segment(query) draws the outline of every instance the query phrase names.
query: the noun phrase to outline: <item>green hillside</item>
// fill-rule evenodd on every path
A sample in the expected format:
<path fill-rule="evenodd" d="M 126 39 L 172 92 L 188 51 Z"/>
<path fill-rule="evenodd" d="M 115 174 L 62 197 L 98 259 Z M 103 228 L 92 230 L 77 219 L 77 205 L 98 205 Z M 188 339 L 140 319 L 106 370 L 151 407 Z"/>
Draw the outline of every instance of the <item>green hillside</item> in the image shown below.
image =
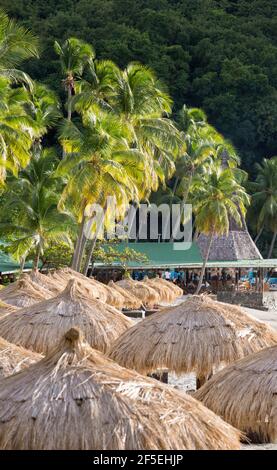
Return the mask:
<path fill-rule="evenodd" d="M 204 108 L 211 123 L 227 137 L 231 139 L 239 151 L 243 166 L 252 173 L 253 162 L 277 154 L 277 0 L 255 0 L 218 0 L 78 0 L 0 0 L 0 6 L 39 36 L 42 52 L 40 61 L 31 60 L 25 68 L 32 76 L 60 91 L 59 63 L 53 49 L 54 39 L 62 41 L 71 36 L 79 37 L 94 45 L 98 58 L 110 58 L 122 67 L 134 59 L 150 65 L 167 85 L 174 100 L 176 109 L 180 108 L 184 102 L 189 105 Z"/>

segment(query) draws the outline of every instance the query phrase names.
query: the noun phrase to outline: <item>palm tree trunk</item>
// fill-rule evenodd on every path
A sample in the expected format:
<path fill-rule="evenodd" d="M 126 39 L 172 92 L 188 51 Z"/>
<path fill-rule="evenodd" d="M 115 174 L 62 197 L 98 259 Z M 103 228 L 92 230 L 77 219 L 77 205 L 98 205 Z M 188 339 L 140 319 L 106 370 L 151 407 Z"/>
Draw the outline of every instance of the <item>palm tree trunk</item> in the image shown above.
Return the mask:
<path fill-rule="evenodd" d="M 91 242 L 89 248 L 85 262 L 85 264 L 83 269 L 83 273 L 86 277 L 88 272 L 88 271 L 91 261 L 91 257 L 92 259 L 93 252 L 95 248 L 97 240 L 97 237 L 95 237 Z"/>
<path fill-rule="evenodd" d="M 24 269 L 25 261 L 26 257 L 24 256 L 23 255 L 20 259 L 20 273 L 21 275 Z"/>
<path fill-rule="evenodd" d="M 256 245 L 258 241 L 263 232 L 264 228 L 264 226 L 263 224 L 256 236 L 254 240 L 254 242 Z"/>
<path fill-rule="evenodd" d="M 201 273 L 197 288 L 195 294 L 198 295 L 201 289 L 203 281 L 205 271 L 206 267 L 210 252 L 212 242 L 214 234 L 214 230 L 212 230 L 212 232 L 210 234 L 208 243 L 207 250 L 204 261 L 202 266 Z"/>
<path fill-rule="evenodd" d="M 277 234 L 277 230 L 275 230 L 272 238 L 268 254 L 268 259 L 270 259 L 272 255 L 276 240 Z"/>
<path fill-rule="evenodd" d="M 33 267 L 33 271 L 38 270 L 39 265 L 40 255 L 41 249 L 39 244 L 37 247 L 37 248 L 34 260 Z"/>
<path fill-rule="evenodd" d="M 67 104 L 68 102 L 67 111 L 67 120 L 70 121 L 71 121 L 72 117 L 72 91 L 70 83 L 67 87 Z M 66 152 L 63 147 L 62 154 L 62 158 L 64 159 L 66 155 Z"/>
<path fill-rule="evenodd" d="M 81 272 L 81 269 L 83 257 L 87 240 L 86 235 L 85 237 L 84 232 L 81 241 L 79 255 L 77 262 L 76 270 L 77 272 Z"/>
<path fill-rule="evenodd" d="M 77 238 L 74 249 L 73 257 L 72 258 L 71 267 L 72 269 L 77 270 L 77 266 L 79 261 L 80 252 L 81 244 L 83 237 L 83 231 L 84 229 L 85 217 L 83 213 L 81 224 L 80 224 Z"/>

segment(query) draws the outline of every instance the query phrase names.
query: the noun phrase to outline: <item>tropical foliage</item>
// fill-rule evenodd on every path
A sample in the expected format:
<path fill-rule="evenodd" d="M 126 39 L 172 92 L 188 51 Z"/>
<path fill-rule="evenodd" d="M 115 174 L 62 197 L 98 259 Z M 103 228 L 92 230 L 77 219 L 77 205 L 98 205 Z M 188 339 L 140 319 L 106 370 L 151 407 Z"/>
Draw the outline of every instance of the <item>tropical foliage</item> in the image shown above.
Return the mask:
<path fill-rule="evenodd" d="M 129 203 L 139 206 L 143 202 L 191 203 L 193 207 L 195 239 L 200 231 L 210 236 L 229 232 L 229 216 L 241 223 L 245 223 L 246 209 L 250 202 L 245 187 L 253 194 L 253 205 L 248 216 L 252 232 L 263 241 L 270 233 L 270 240 L 265 247 L 269 256 L 273 255 L 277 237 L 276 158 L 266 159 L 256 167 L 255 182 L 248 182 L 246 172 L 239 167 L 241 160 L 235 147 L 209 120 L 209 115 L 200 108 L 182 105 L 178 111 L 165 84 L 153 69 L 139 62 L 120 63 L 96 55 L 93 45 L 75 37 L 63 38 L 51 45 L 59 68 L 53 87 L 32 79 L 24 72 L 17 69 L 23 60 L 37 56 L 37 40 L 30 32 L 9 19 L 5 14 L 0 14 L 0 230 L 7 251 L 24 265 L 25 259 L 33 259 L 35 269 L 42 262 L 45 266 L 70 264 L 74 269 L 86 273 L 96 254 L 106 260 L 117 258 L 115 247 L 108 253 L 102 250 L 101 241 L 113 223 L 111 209 L 107 210 L 107 197 L 113 196 L 116 202 L 115 225 L 123 220 Z M 95 204 L 106 210 L 103 221 L 104 231 L 100 232 L 95 222 Z M 127 260 L 136 255 L 131 252 L 124 254 Z M 35 59 L 25 68 L 32 71 Z M 202 278 L 208 257 L 207 253 L 202 272 Z M 259 215 L 256 223 L 252 210 Z"/>

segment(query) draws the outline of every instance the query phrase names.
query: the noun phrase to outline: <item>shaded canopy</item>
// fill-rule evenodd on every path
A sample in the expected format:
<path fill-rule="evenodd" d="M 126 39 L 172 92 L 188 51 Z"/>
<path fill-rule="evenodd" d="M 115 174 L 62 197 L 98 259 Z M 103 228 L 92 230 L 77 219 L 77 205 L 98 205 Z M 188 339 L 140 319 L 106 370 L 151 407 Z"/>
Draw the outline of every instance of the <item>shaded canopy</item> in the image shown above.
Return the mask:
<path fill-rule="evenodd" d="M 125 289 L 113 281 L 110 281 L 108 286 L 114 289 L 122 295 L 124 299 L 124 307 L 127 309 L 137 309 L 141 307 L 142 301 L 126 289 Z"/>
<path fill-rule="evenodd" d="M 41 287 L 34 283 L 24 275 L 21 279 L 9 285 L 0 291 L 0 299 L 6 303 L 19 307 L 27 307 L 47 299 L 51 298 L 53 294 L 46 289 Z"/>
<path fill-rule="evenodd" d="M 58 295 L 64 288 L 64 283 L 60 282 L 56 279 L 55 280 L 51 279 L 51 277 L 41 273 L 37 270 L 35 271 L 31 271 L 28 275 L 28 277 L 33 283 L 38 285 L 48 290 L 54 295 Z"/>
<path fill-rule="evenodd" d="M 218 373 L 199 390 L 196 392 L 195 397 L 202 401 L 208 407 L 227 421 L 245 432 L 253 441 L 260 442 L 273 442 L 277 443 L 277 346 L 273 346 L 251 355 L 227 367 Z"/>
<path fill-rule="evenodd" d="M 118 292 L 106 285 L 95 280 L 96 279 L 91 279 L 75 271 L 70 268 L 64 268 L 51 273 L 51 277 L 57 281 L 62 282 L 66 285 L 69 280 L 73 278 L 81 282 L 84 289 L 87 289 L 88 294 L 92 297 L 120 309 L 123 307 L 124 302 L 124 298 Z"/>
<path fill-rule="evenodd" d="M 0 317 L 13 312 L 17 310 L 18 308 L 16 307 L 1 301 L 0 299 Z"/>
<path fill-rule="evenodd" d="M 66 334 L 58 346 L 45 358 L 25 371 L 0 381 L 0 449 L 27 450 L 57 449 L 72 450 L 102 449 L 106 450 L 139 449 L 143 450 L 186 449 L 239 449 L 239 432 L 227 424 L 190 396 L 183 394 L 152 379 L 142 377 L 135 373 L 122 368 L 88 346 L 80 336 L 78 329 L 72 327 Z"/>
<path fill-rule="evenodd" d="M 66 288 L 62 293 L 55 297 L 18 311 L 4 317 L 0 319 L 0 335 L 9 341 L 26 348 L 41 353 L 46 353 L 55 345 L 57 340 L 72 326 L 78 326 L 84 334 L 86 339 L 90 345 L 104 352 L 108 349 L 114 340 L 128 328 L 133 325 L 133 321 L 125 316 L 113 307 L 91 298 L 85 295 L 82 285 L 77 280 L 71 279 Z"/>
<path fill-rule="evenodd" d="M 237 319 L 237 315 L 231 315 L 231 311 L 227 313 L 225 306 L 204 296 L 193 296 L 181 304 L 170 308 L 166 308 L 154 314 L 132 327 L 115 341 L 110 351 L 110 357 L 123 366 L 135 369 L 140 372 L 147 373 L 160 368 L 167 368 L 178 373 L 194 371 L 200 376 L 210 372 L 222 363 L 229 363 L 260 349 L 277 343 L 277 333 L 269 327 L 260 324 L 258 329 L 255 320 L 252 324 L 250 318 L 241 311 L 241 318 Z M 247 329 L 242 320 L 243 316 L 248 319 Z"/>
<path fill-rule="evenodd" d="M 125 289 L 135 296 L 140 299 L 143 304 L 150 307 L 154 305 L 159 303 L 161 299 L 157 291 L 151 287 L 141 281 L 135 281 L 131 279 L 122 279 L 124 280 L 117 281 L 116 284 Z"/>
<path fill-rule="evenodd" d="M 173 301 L 177 298 L 177 294 L 175 290 L 171 288 L 170 284 L 167 280 L 166 282 L 168 282 L 168 285 L 159 282 L 159 278 L 153 279 L 149 279 L 146 275 L 143 280 L 143 283 L 149 286 L 155 290 L 158 294 L 160 298 L 160 301 L 166 302 L 170 302 L 169 303 Z"/>
<path fill-rule="evenodd" d="M 35 353 L 26 350 L 13 344 L 8 342 L 2 338 L 0 338 L 0 377 L 5 377 L 26 368 L 31 364 L 41 359 L 41 356 Z"/>

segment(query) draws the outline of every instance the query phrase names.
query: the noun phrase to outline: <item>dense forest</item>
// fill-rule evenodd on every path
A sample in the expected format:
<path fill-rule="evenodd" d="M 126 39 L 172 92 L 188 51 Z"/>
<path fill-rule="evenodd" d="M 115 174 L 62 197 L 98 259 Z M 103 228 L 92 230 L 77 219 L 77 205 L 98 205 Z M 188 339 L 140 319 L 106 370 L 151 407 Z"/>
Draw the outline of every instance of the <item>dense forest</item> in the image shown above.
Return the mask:
<path fill-rule="evenodd" d="M 94 45 L 98 59 L 108 58 L 113 60 L 121 67 L 134 60 L 150 65 L 168 87 L 177 109 L 185 104 L 203 108 L 212 124 L 234 143 L 240 154 L 243 167 L 251 173 L 253 169 L 253 162 L 277 154 L 277 0 L 217 0 L 49 0 L 0 0 L 0 6 L 40 37 L 41 57 L 39 61 L 32 59 L 25 65 L 25 69 L 32 76 L 62 93 L 59 71 L 59 61 L 52 46 L 55 40 L 62 41 L 71 36 L 83 39 Z"/>

